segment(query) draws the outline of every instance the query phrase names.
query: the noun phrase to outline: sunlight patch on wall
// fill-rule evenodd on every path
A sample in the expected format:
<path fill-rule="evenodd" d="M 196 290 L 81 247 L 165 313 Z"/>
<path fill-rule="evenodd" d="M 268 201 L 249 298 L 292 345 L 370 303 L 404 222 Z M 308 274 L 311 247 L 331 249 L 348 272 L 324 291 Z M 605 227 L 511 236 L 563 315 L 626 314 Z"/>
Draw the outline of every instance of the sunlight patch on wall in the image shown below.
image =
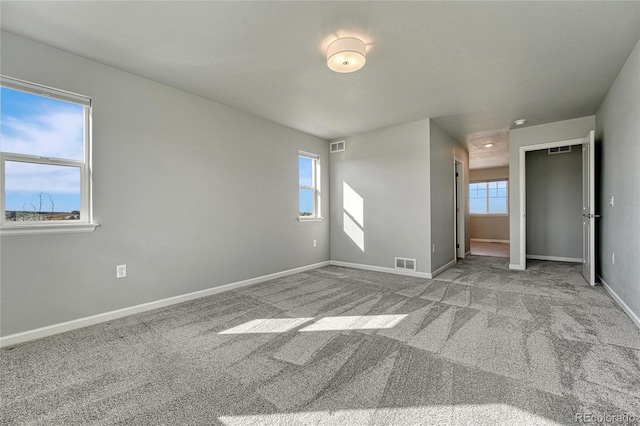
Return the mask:
<path fill-rule="evenodd" d="M 350 187 L 347 183 L 343 181 L 343 208 L 350 216 L 360 227 L 364 228 L 364 222 L 363 199 L 359 194 Z"/>
<path fill-rule="evenodd" d="M 343 230 L 356 245 L 364 252 L 364 232 L 345 212 L 343 215 Z"/>
<path fill-rule="evenodd" d="M 347 235 L 358 247 L 361 251 L 365 252 L 364 237 L 364 201 L 362 197 L 345 182 L 343 180 L 343 230 Z"/>

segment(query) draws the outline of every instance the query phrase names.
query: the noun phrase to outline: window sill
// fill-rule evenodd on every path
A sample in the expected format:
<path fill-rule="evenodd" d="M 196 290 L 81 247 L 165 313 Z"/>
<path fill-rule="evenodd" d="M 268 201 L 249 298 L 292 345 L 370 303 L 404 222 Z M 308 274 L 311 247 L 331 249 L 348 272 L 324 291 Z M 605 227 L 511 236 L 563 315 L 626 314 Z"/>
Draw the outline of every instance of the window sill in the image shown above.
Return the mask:
<path fill-rule="evenodd" d="M 302 216 L 304 217 L 298 217 L 298 221 L 301 222 L 320 222 L 324 219 L 321 217 L 306 217 Z"/>
<path fill-rule="evenodd" d="M 54 224 L 49 223 L 45 224 L 14 225 L 10 226 L 0 226 L 0 236 L 19 235 L 55 234 L 68 233 L 85 233 L 92 232 L 100 225 L 96 223 L 79 223 L 75 224 L 63 223 L 65 224 L 59 223 Z"/>
<path fill-rule="evenodd" d="M 471 213 L 470 216 L 473 217 L 509 217 L 509 214 L 481 214 Z"/>

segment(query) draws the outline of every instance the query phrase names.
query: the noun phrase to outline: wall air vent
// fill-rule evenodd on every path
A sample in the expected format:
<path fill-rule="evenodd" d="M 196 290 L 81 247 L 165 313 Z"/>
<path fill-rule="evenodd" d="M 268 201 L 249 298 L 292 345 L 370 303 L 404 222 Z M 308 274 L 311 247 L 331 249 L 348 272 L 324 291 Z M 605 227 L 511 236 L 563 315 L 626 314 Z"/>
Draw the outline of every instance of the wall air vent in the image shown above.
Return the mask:
<path fill-rule="evenodd" d="M 558 147 L 548 148 L 548 153 L 549 155 L 556 154 L 567 153 L 571 152 L 571 146 L 560 146 L 562 147 Z"/>
<path fill-rule="evenodd" d="M 416 261 L 415 259 L 403 258 L 396 257 L 395 260 L 395 269 L 400 269 L 407 270 L 416 271 Z"/>
<path fill-rule="evenodd" d="M 330 153 L 333 153 L 345 151 L 346 147 L 346 142 L 345 140 L 341 140 L 339 141 L 331 142 L 330 147 Z"/>

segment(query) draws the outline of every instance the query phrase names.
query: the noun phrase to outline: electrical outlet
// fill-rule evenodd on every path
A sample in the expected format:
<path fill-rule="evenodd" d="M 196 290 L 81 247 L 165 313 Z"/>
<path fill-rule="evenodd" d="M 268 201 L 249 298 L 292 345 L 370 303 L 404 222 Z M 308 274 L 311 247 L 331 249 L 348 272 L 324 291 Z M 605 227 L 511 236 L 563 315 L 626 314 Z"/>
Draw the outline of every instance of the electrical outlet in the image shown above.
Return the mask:
<path fill-rule="evenodd" d="M 614 205 L 614 196 L 611 196 L 609 200 L 609 204 L 612 208 Z"/>
<path fill-rule="evenodd" d="M 611 257 L 611 263 L 614 264 L 615 262 L 615 253 L 612 252 Z"/>
<path fill-rule="evenodd" d="M 317 240 L 314 239 L 312 243 L 312 245 L 315 249 L 317 246 Z"/>
<path fill-rule="evenodd" d="M 124 265 L 117 265 L 117 279 L 126 278 L 127 274 L 126 269 L 126 264 Z"/>

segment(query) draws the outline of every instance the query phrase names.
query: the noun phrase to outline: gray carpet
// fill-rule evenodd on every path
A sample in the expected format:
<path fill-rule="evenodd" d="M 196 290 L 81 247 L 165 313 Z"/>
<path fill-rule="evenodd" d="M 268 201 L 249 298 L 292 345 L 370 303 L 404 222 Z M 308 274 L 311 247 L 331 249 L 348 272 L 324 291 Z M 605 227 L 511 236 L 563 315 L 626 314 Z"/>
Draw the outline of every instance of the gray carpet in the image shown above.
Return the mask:
<path fill-rule="evenodd" d="M 531 260 L 527 272 L 509 271 L 505 259 L 471 257 L 433 280 L 429 280 L 335 267 L 327 267 L 105 323 L 2 350 L 0 361 L 1 424 L 66 424 L 177 424 L 244 425 L 250 424 L 395 425 L 547 425 L 579 423 L 594 415 L 629 423 L 640 419 L 640 332 L 601 287 L 590 288 L 580 275 L 580 265 Z"/>

